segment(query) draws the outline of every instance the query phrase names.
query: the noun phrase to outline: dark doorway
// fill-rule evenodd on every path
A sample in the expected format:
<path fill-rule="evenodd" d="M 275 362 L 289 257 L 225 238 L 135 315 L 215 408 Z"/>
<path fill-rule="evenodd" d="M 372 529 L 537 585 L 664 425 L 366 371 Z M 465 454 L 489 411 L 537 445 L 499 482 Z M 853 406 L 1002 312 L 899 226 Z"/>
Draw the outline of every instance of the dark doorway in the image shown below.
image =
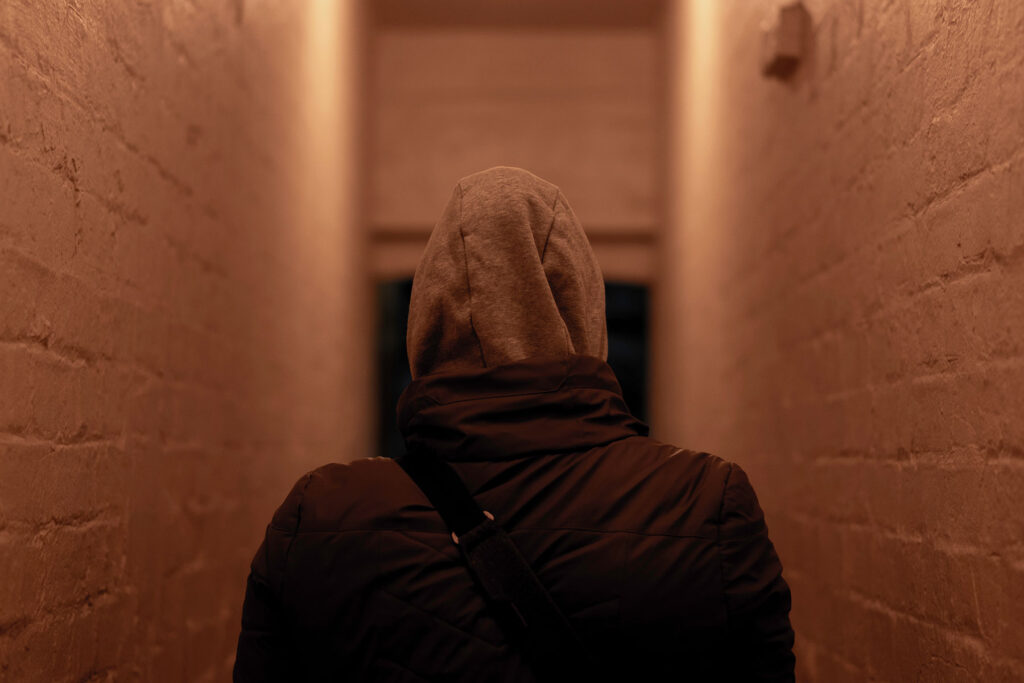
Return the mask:
<path fill-rule="evenodd" d="M 412 284 L 411 279 L 379 283 L 377 291 L 378 321 L 379 433 L 379 455 L 393 458 L 404 454 L 404 443 L 396 423 L 396 407 L 399 396 L 411 380 L 406 351 L 406 327 Z M 633 415 L 646 422 L 647 370 L 648 290 L 645 286 L 617 283 L 606 283 L 606 312 L 609 344 L 608 361 L 620 383 L 626 403 Z"/>

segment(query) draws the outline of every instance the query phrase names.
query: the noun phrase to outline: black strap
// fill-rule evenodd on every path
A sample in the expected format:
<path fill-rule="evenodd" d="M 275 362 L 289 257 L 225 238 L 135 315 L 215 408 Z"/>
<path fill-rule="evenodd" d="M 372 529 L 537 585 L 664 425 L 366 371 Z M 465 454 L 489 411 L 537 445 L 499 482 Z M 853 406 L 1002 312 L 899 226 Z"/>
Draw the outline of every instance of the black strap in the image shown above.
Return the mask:
<path fill-rule="evenodd" d="M 522 648 L 525 658 L 540 681 L 584 679 L 597 680 L 598 667 L 578 636 L 511 539 L 489 513 L 481 509 L 453 468 L 433 453 L 418 451 L 397 459 L 398 463 L 424 492 L 451 531 L 453 540 L 458 546 L 474 579 L 481 590 L 510 642 Z"/>

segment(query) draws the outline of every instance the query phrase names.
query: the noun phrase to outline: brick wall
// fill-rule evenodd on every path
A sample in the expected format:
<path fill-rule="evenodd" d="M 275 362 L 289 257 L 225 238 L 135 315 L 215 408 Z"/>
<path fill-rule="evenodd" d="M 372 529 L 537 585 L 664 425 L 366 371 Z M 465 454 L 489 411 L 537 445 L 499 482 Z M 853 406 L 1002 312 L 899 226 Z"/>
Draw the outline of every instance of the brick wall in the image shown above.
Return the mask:
<path fill-rule="evenodd" d="M 379 26 L 372 39 L 369 130 L 368 215 L 373 231 L 373 269 L 378 278 L 411 278 L 437 218 L 458 178 L 497 165 L 520 166 L 559 186 L 582 221 L 605 277 L 619 281 L 646 282 L 652 278 L 654 236 L 660 214 L 660 147 L 663 137 L 659 36 L 655 25 L 631 25 L 627 15 L 616 19 L 627 26 L 586 25 L 601 6 L 627 14 L 644 5 L 634 0 L 626 3 L 615 1 L 607 5 L 582 3 L 573 13 L 578 24 L 509 25 L 492 16 L 493 25 L 477 26 L 435 24 Z M 559 7 L 564 0 L 535 3 L 466 3 L 497 14 L 501 6 L 512 12 Z M 453 1 L 421 4 L 404 2 L 374 4 L 381 13 L 397 5 L 443 12 Z"/>
<path fill-rule="evenodd" d="M 771 13 L 772 1 L 696 0 L 675 4 L 668 29 L 674 44 L 671 111 L 678 132 L 671 148 L 670 220 L 657 307 L 653 419 L 658 436 L 737 460 L 752 474 L 793 590 L 800 679 L 822 681 L 1024 681 L 1024 264 L 1024 4 L 1015 0 L 878 2 L 815 0 L 806 3 L 813 18 L 814 42 L 808 61 L 789 83 L 768 80 L 759 75 L 759 25 Z"/>
<path fill-rule="evenodd" d="M 370 412 L 365 312 L 353 179 L 359 151 L 353 147 L 355 59 L 356 4 L 309 0 L 96 3 L 14 0 L 0 2 L 0 681 L 224 680 L 232 661 L 247 567 L 271 512 L 303 470 L 324 462 L 369 454 Z"/>

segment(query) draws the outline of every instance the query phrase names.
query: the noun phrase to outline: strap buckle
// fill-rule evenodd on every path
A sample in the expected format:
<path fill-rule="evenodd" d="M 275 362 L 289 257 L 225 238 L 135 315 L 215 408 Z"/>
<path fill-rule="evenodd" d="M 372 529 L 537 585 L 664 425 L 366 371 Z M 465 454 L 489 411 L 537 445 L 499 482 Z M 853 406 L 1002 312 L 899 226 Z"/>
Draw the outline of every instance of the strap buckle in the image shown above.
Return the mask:
<path fill-rule="evenodd" d="M 459 537 L 453 530 L 451 533 L 451 537 L 455 545 L 459 545 Z M 484 516 L 490 520 L 495 521 L 493 514 L 486 510 L 482 510 Z"/>

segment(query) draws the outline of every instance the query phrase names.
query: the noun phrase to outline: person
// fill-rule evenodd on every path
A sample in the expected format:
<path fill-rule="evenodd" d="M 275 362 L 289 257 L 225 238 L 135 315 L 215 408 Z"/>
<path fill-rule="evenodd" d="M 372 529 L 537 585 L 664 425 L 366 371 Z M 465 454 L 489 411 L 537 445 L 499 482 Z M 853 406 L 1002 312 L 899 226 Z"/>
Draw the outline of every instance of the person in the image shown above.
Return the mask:
<path fill-rule="evenodd" d="M 742 468 L 712 455 L 684 450 L 648 437 L 648 428 L 629 413 L 613 370 L 608 366 L 603 277 L 581 226 L 559 188 L 519 168 L 497 167 L 461 179 L 434 230 L 414 276 L 407 337 L 412 382 L 399 399 L 398 420 L 411 458 L 426 448 L 451 464 L 476 500 L 509 535 L 610 680 L 791 681 L 794 675 L 789 591 L 754 492 Z M 441 518 L 423 493 L 393 459 L 369 457 L 346 464 L 327 464 L 301 478 L 272 518 L 248 579 L 234 671 L 234 681 L 535 681 L 535 676 L 519 650 L 505 639 Z"/>

